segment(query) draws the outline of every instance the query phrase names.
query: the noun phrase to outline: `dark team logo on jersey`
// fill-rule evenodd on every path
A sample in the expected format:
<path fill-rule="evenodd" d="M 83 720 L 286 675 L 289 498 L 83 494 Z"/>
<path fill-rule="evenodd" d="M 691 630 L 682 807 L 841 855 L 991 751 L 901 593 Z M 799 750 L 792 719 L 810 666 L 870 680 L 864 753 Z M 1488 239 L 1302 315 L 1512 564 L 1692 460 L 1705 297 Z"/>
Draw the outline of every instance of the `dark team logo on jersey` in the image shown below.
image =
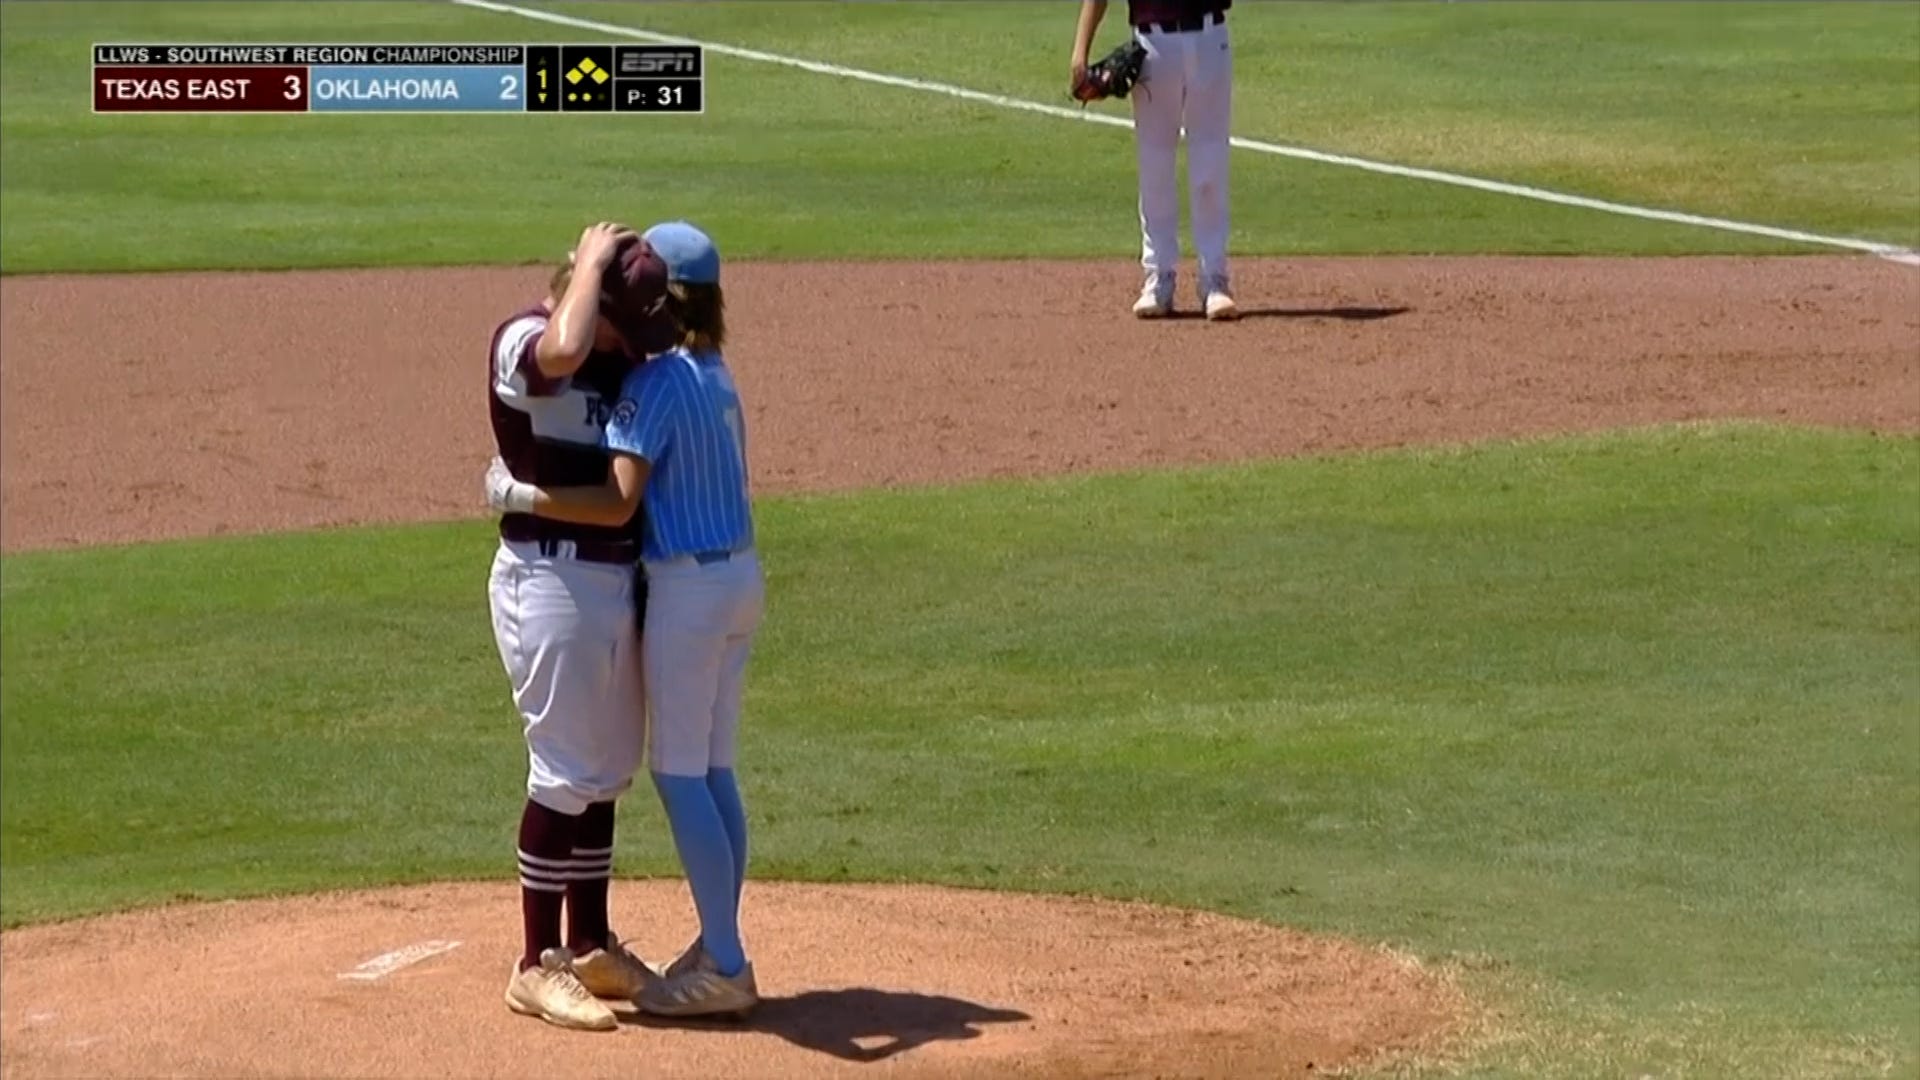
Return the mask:
<path fill-rule="evenodd" d="M 613 406 L 605 398 L 588 394 L 585 398 L 585 412 L 584 422 L 594 427 L 604 427 L 613 411 Z"/>
<path fill-rule="evenodd" d="M 613 408 L 610 422 L 615 426 L 625 428 L 632 424 L 637 414 L 637 403 L 631 399 L 621 399 Z"/>

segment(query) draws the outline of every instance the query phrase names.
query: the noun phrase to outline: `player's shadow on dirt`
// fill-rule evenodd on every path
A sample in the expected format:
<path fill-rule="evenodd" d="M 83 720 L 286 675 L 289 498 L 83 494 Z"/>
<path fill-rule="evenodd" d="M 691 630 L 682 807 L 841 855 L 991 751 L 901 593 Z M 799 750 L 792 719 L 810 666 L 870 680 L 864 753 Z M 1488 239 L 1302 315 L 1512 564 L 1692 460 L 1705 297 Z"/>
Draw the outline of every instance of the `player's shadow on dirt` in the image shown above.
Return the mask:
<path fill-rule="evenodd" d="M 1413 308 L 1406 306 L 1335 306 L 1318 308 L 1306 307 L 1257 307 L 1241 309 L 1241 321 L 1262 319 L 1333 320 L 1357 322 L 1383 320 L 1410 312 Z M 1170 318 L 1178 320 L 1198 320 L 1204 317 L 1200 311 L 1175 311 Z"/>
<path fill-rule="evenodd" d="M 1032 1017 L 1018 1010 L 994 1008 L 954 997 L 868 988 L 807 991 L 793 996 L 765 997 L 745 1022 L 668 1019 L 637 1014 L 628 1020 L 644 1026 L 724 1030 L 746 1030 L 774 1035 L 800 1047 L 852 1062 L 877 1062 L 932 1042 L 976 1039 L 983 1034 L 978 1025 L 1027 1021 Z"/>

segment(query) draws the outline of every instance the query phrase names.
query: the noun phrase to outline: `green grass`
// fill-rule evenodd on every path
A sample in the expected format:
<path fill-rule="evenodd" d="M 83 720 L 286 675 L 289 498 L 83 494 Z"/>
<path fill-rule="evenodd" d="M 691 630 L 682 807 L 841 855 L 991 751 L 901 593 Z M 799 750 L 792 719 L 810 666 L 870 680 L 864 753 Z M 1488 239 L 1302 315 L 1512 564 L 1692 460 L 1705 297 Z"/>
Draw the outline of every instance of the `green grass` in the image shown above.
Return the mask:
<path fill-rule="evenodd" d="M 439 4 L 0 4 L 0 268 L 21 271 L 479 263 L 550 260 L 586 219 L 698 217 L 748 257 L 1131 256 L 1136 252 L 1132 139 L 1124 132 L 712 56 L 708 113 L 697 117 L 124 117 L 91 115 L 83 91 L 88 44 L 97 40 L 584 40 L 593 34 Z M 1920 4 L 1556 4 L 1244 4 L 1235 16 L 1238 133 L 1554 186 L 1579 192 L 1903 243 L 1920 242 Z M 1234 249 L 1247 253 L 1455 252 L 1644 253 L 1804 250 L 1784 245 L 1241 152 L 1234 161 Z M 1072 13 L 1028 4 L 707 4 L 561 5 L 590 17 L 1058 102 Z"/>
<path fill-rule="evenodd" d="M 1720 427 L 1185 472 L 767 501 L 761 510 L 772 609 L 750 678 L 744 765 L 760 876 L 942 882 L 1145 897 L 1393 943 L 1447 964 L 1514 1017 L 1470 1064 L 1473 1075 L 1846 1075 L 1920 1068 L 1920 443 L 1862 435 Z M 505 877 L 523 755 L 484 616 L 488 529 L 472 523 L 11 556 L 0 563 L 0 915 L 9 926 L 152 901 L 448 877 Z M 671 849 L 649 798 L 626 808 L 620 862 L 631 871 L 672 872 Z"/>
<path fill-rule="evenodd" d="M 1920 3 L 1551 2 L 1526 3 L 1246 3 L 1230 17 L 1236 48 L 1235 134 L 1703 213 L 1912 244 L 1920 241 Z M 1038 99 L 1057 96 L 1074 15 L 1014 3 L 919 4 L 782 4 L 789 17 L 769 20 L 764 4 L 554 4 L 568 14 Z M 1414 183 L 1404 217 L 1423 216 L 1447 194 Z M 1243 174 L 1283 168 L 1270 158 L 1241 156 Z M 1347 182 L 1308 166 L 1291 183 Z M 1114 7 L 1100 42 L 1117 42 L 1123 5 Z M 1039 33 L 1022 39 L 1005 32 L 1010 25 L 1035 25 Z M 1693 243 L 1714 244 L 1715 237 L 1682 232 Z M 1275 189 L 1274 196 L 1297 207 L 1303 200 Z"/>

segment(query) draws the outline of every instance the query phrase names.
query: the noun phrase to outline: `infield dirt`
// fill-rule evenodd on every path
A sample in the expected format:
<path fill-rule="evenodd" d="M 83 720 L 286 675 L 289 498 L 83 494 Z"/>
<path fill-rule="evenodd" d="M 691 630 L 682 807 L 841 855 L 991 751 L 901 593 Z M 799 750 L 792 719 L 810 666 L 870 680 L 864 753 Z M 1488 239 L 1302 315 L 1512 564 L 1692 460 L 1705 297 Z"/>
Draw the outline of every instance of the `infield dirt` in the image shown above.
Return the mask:
<path fill-rule="evenodd" d="M 1920 272 L 1863 257 L 1770 259 L 1350 259 L 1237 262 L 1243 322 L 1139 324 L 1127 315 L 1138 270 L 1101 263 L 745 264 L 729 267 L 730 350 L 749 413 L 752 465 L 759 494 L 1204 462 L 1739 416 L 1910 432 L 1920 426 Z M 11 277 L 0 280 L 0 549 L 12 550 L 348 524 L 479 516 L 481 474 L 492 447 L 484 406 L 488 336 L 499 321 L 541 297 L 545 268 L 513 269 Z"/>
<path fill-rule="evenodd" d="M 765 1002 L 745 1024 L 650 1021 L 620 1005 L 626 1023 L 615 1033 L 569 1033 L 508 1012 L 500 999 L 519 940 L 518 891 L 509 884 L 457 885 L 162 909 L 0 935 L 6 982 L 0 1013 L 7 1076 L 421 1077 L 532 1076 L 814 1077 L 863 1074 L 870 1069 L 905 1077 L 1303 1076 L 1379 1051 L 1416 1049 L 1446 1030 L 1462 1008 L 1449 982 L 1389 953 L 1220 917 L 1098 901 L 914 887 L 751 885 L 744 908 Z M 617 883 L 613 911 L 641 954 L 663 965 L 684 945 L 692 910 L 682 885 Z M 456 942 L 456 946 L 382 975 L 384 967 Z M 410 945 L 413 952 L 363 968 Z"/>
<path fill-rule="evenodd" d="M 1087 263 L 740 265 L 728 268 L 734 364 L 747 405 L 760 494 L 1207 462 L 1729 417 L 1920 432 L 1920 272 L 1868 258 L 1782 259 L 1341 259 L 1238 262 L 1241 323 L 1131 320 L 1133 266 Z M 628 1025 L 610 1035 L 564 1033 L 508 1014 L 500 1000 L 518 921 L 511 885 L 459 885 L 170 908 L 0 934 L 0 1071 L 8 1075 L 521 1075 L 806 1076 L 884 1071 L 899 1076 L 1307 1076 L 1395 1052 L 1431 1052 L 1474 1012 L 1444 975 L 1382 950 L 1207 915 L 1081 900 L 919 888 L 752 884 L 745 915 L 769 1005 L 746 1027 Z M 12 277 L 0 281 L 0 551 L 484 514 L 479 478 L 491 449 L 484 408 L 487 336 L 500 319 L 538 298 L 547 271 L 537 268 L 440 271 Z M 614 914 L 655 960 L 678 950 L 692 914 L 678 884 L 618 882 Z M 375 978 L 340 977 L 397 949 L 458 941 Z"/>

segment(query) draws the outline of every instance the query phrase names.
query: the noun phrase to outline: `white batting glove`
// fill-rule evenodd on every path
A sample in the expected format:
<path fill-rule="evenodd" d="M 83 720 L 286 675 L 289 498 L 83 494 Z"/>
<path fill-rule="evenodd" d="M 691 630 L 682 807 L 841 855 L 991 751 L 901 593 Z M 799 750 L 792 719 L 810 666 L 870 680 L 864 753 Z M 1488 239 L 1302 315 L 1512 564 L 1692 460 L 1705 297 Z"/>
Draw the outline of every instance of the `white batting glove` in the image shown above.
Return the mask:
<path fill-rule="evenodd" d="M 490 462 L 485 479 L 485 491 L 489 507 L 497 511 L 515 513 L 532 513 L 536 488 L 532 485 L 515 480 L 501 458 L 496 456 Z"/>

